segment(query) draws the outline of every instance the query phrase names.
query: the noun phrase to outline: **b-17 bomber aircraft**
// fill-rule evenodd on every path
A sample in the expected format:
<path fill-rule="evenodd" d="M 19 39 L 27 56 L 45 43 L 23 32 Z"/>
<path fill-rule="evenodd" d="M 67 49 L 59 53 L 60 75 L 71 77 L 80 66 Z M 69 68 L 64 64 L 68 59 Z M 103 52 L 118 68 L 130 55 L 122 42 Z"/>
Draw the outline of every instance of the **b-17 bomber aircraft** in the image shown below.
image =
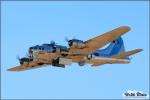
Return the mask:
<path fill-rule="evenodd" d="M 73 61 L 73 63 L 77 63 L 80 65 L 78 66 L 83 66 L 86 64 L 92 64 L 90 65 L 94 67 L 99 66 L 105 64 L 125 64 L 130 63 L 130 59 L 129 56 L 139 52 L 143 50 L 141 49 L 137 49 L 130 51 L 126 52 L 125 49 L 123 40 L 121 36 L 130 30 L 130 27 L 126 26 L 122 26 L 122 27 L 117 28 L 109 32 L 107 32 L 101 35 L 91 39 L 84 41 L 76 39 L 67 40 L 69 46 L 68 47 L 59 45 L 57 45 L 54 41 L 49 44 L 45 44 L 33 46 L 28 49 L 29 56 L 28 57 L 18 58 L 21 65 L 8 69 L 8 71 L 19 71 L 28 70 L 45 66 L 46 65 L 51 65 L 56 67 L 60 67 L 64 68 L 66 64 L 67 65 L 70 65 Z M 106 45 L 109 44 L 106 48 L 103 49 L 99 49 Z"/>

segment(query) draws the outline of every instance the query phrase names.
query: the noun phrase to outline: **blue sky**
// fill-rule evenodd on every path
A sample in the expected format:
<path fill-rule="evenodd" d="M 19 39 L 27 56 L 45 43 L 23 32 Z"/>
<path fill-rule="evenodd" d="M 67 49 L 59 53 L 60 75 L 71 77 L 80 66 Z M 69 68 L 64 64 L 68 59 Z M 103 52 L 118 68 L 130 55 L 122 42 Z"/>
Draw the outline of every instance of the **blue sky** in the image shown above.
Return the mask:
<path fill-rule="evenodd" d="M 117 1 L 112 1 L 107 2 L 101 1 L 83 1 L 85 2 L 77 1 L 63 1 L 39 2 L 33 1 L 27 2 L 23 1 L 21 2 L 15 1 L 11 2 L 3 1 L 1 6 L 2 10 L 1 15 L 2 20 L 1 25 L 1 83 L 2 99 L 71 99 L 93 99 L 91 98 L 98 99 L 123 98 L 122 95 L 126 90 L 138 90 L 143 91 L 149 93 L 149 27 L 148 1 L 123 1 L 125 2 Z M 139 48 L 145 49 L 142 52 L 132 56 L 132 61 L 130 64 L 110 65 L 104 65 L 93 69 L 90 65 L 85 65 L 84 67 L 80 67 L 76 64 L 72 64 L 71 66 L 67 66 L 66 69 L 49 66 L 42 68 L 21 72 L 9 72 L 5 70 L 9 68 L 20 64 L 16 58 L 17 54 L 22 57 L 25 56 L 29 47 L 35 45 L 44 43 L 48 43 L 52 40 L 56 41 L 56 43 L 63 45 L 67 45 L 65 38 L 66 36 L 70 39 L 75 37 L 79 39 L 86 40 L 104 33 L 118 27 L 121 26 L 130 26 L 132 30 L 123 36 L 126 50 L 131 50 Z"/>

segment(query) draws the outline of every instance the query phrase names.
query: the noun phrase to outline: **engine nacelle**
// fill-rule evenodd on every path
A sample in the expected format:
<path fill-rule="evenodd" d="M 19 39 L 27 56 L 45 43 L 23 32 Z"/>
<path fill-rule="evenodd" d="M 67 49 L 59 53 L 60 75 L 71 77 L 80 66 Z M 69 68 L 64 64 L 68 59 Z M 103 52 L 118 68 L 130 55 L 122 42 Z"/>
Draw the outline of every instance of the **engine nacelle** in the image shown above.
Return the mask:
<path fill-rule="evenodd" d="M 52 48 L 54 49 L 53 52 L 59 52 L 66 51 L 64 52 L 68 51 L 68 48 L 66 46 L 56 45 L 56 46 Z"/>
<path fill-rule="evenodd" d="M 80 49 L 85 47 L 85 43 L 81 40 L 73 39 L 68 41 L 69 46 L 73 48 L 76 48 Z"/>
<path fill-rule="evenodd" d="M 19 60 L 20 64 L 23 65 L 27 65 L 31 60 L 28 58 L 24 57 L 20 59 Z"/>

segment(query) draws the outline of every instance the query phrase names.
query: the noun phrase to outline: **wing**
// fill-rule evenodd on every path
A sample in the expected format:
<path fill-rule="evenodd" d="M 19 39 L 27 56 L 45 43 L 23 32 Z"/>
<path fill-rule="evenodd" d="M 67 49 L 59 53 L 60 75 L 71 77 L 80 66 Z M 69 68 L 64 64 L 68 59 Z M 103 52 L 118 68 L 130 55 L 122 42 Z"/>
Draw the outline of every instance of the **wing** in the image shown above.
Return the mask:
<path fill-rule="evenodd" d="M 42 67 L 45 67 L 45 65 L 31 65 L 33 66 L 29 65 L 20 65 L 22 66 L 18 66 L 8 69 L 8 71 L 20 71 L 29 70 Z"/>
<path fill-rule="evenodd" d="M 98 49 L 113 41 L 114 40 L 115 40 L 122 35 L 129 31 L 131 29 L 127 26 L 124 26 L 120 27 L 109 32 L 107 32 L 99 36 L 89 40 L 85 41 L 85 43 L 86 47 L 82 49 L 79 49 L 71 48 L 69 52 L 71 54 L 76 54 L 80 55 L 78 54 L 83 55 L 88 55 L 92 53 Z"/>
<path fill-rule="evenodd" d="M 58 56 L 59 58 L 59 55 L 58 55 L 54 53 L 45 53 L 41 52 L 40 54 L 39 52 L 34 60 L 29 62 L 29 63 L 18 66 L 8 69 L 8 71 L 20 71 L 33 69 L 37 68 L 44 67 L 47 65 L 50 65 L 51 63 L 51 59 L 54 59 Z"/>

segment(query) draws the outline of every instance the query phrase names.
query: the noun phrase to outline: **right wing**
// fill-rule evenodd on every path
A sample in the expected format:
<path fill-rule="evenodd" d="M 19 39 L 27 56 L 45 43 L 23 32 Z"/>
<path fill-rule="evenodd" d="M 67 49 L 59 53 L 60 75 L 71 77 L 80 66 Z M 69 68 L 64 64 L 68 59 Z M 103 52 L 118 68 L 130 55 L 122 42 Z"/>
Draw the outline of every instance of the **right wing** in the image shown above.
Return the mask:
<path fill-rule="evenodd" d="M 20 71 L 29 70 L 37 68 L 43 67 L 47 64 L 41 65 L 35 64 L 29 65 L 31 64 L 27 65 L 23 65 L 17 66 L 6 70 L 11 71 Z"/>
<path fill-rule="evenodd" d="M 33 69 L 37 68 L 44 67 L 47 65 L 51 64 L 51 59 L 54 58 L 55 59 L 58 55 L 58 57 L 60 56 L 55 53 L 45 53 L 41 52 L 40 54 L 39 52 L 37 56 L 35 60 L 34 58 L 34 61 L 29 62 L 29 63 L 18 66 L 8 69 L 8 71 L 21 71 Z M 41 62 L 39 61 L 44 62 L 39 64 L 38 64 L 37 60 L 38 61 Z"/>
<path fill-rule="evenodd" d="M 130 30 L 130 28 L 126 26 L 122 26 L 124 27 L 120 27 L 109 32 L 106 32 L 106 33 L 92 39 L 85 41 L 85 43 L 86 47 L 82 49 L 70 48 L 69 53 L 69 54 L 76 55 L 84 55 L 84 56 L 88 55 L 92 53 L 98 49 L 113 41 L 113 40 L 117 40 L 116 39 Z"/>

